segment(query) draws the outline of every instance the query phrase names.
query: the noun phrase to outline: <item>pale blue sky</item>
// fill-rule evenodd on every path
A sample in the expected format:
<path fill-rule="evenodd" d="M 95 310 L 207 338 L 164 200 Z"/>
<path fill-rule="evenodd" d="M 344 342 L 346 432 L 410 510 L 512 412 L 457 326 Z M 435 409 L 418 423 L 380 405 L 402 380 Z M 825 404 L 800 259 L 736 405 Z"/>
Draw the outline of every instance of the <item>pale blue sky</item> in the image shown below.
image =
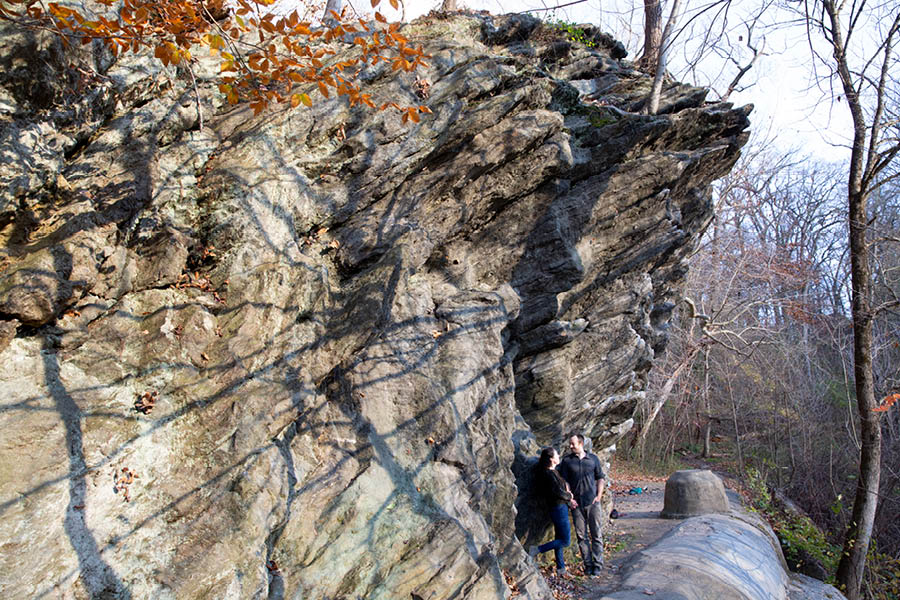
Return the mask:
<path fill-rule="evenodd" d="M 791 18 L 791 14 L 771 9 L 766 18 L 765 51 L 767 55 L 759 59 L 742 83 L 752 84 L 746 90 L 732 94 L 730 100 L 738 105 L 752 103 L 757 107 L 751 118 L 758 134 L 776 138 L 778 145 L 785 149 L 795 148 L 823 160 L 840 160 L 848 155 L 847 150 L 831 145 L 849 139 L 850 121 L 845 104 L 832 102 L 828 90 L 820 90 L 814 83 L 809 46 L 804 27 L 785 25 Z M 642 40 L 643 12 L 641 0 L 588 0 L 582 3 L 552 11 L 534 12 L 539 16 L 556 18 L 578 23 L 595 22 L 622 41 L 630 51 L 629 59 L 639 55 Z M 709 54 L 694 75 L 700 84 L 710 85 L 723 92 L 737 68 L 719 55 Z M 546 0 L 457 0 L 461 6 L 498 13 L 523 11 L 527 9 L 551 7 L 567 1 L 553 2 Z M 746 40 L 744 20 L 759 0 L 740 0 L 730 11 L 727 28 L 734 48 L 746 58 L 750 53 L 737 38 L 738 34 Z M 407 18 L 412 19 L 440 6 L 440 0 L 406 0 Z M 680 46 L 671 56 L 670 70 L 688 82 L 692 75 L 685 71 L 686 57 Z M 687 11 L 696 11 L 710 4 L 710 0 L 686 0 Z M 391 17 L 392 10 L 384 0 L 384 13 Z M 682 25 L 688 21 L 690 12 L 683 15 L 680 21 Z"/>

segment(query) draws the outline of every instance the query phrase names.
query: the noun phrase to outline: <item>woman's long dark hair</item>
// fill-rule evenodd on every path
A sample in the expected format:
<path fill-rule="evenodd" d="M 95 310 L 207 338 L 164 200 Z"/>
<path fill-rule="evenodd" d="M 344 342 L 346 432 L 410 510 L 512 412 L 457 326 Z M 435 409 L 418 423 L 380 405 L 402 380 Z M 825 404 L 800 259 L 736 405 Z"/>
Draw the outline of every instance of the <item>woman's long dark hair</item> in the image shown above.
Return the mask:
<path fill-rule="evenodd" d="M 551 447 L 547 447 L 542 450 L 539 460 L 538 467 L 545 469 L 550 469 L 553 456 L 556 452 L 555 448 Z"/>

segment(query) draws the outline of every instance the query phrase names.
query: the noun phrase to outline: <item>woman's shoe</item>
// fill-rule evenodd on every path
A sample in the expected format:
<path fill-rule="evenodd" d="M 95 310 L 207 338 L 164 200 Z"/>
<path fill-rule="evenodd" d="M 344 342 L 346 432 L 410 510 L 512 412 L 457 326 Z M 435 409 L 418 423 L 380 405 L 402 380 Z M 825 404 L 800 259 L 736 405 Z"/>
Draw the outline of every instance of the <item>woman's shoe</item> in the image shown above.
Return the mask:
<path fill-rule="evenodd" d="M 527 553 L 532 559 L 536 559 L 539 553 L 539 550 L 537 545 L 533 545 L 528 547 Z"/>

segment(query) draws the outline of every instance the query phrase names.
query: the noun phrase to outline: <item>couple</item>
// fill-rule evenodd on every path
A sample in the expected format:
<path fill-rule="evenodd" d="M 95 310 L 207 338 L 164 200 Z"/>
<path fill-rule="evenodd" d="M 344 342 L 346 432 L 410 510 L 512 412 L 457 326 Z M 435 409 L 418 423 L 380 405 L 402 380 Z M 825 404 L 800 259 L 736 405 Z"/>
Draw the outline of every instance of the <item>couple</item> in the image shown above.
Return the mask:
<path fill-rule="evenodd" d="M 570 453 L 561 459 L 555 448 L 549 447 L 542 451 L 538 464 L 538 477 L 537 482 L 550 506 L 550 515 L 555 531 L 555 539 L 542 545 L 529 547 L 529 554 L 534 557 L 543 552 L 554 550 L 558 575 L 567 573 L 562 550 L 570 544 L 570 530 L 567 507 L 571 509 L 577 538 L 584 564 L 585 574 L 591 576 L 599 575 L 603 565 L 602 518 L 601 500 L 605 479 L 598 457 L 584 450 L 584 436 L 576 433 L 568 441 Z"/>

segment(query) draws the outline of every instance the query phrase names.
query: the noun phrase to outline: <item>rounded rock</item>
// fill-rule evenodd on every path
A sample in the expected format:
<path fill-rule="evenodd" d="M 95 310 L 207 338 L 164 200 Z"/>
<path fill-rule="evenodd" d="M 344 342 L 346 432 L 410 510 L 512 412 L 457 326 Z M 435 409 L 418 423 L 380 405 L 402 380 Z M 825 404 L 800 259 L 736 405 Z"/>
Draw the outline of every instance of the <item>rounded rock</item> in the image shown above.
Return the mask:
<path fill-rule="evenodd" d="M 670 476 L 666 483 L 664 502 L 664 508 L 660 514 L 661 518 L 683 518 L 712 513 L 729 513 L 729 505 L 723 484 L 720 478 L 711 471 L 694 469 L 677 471 Z"/>

